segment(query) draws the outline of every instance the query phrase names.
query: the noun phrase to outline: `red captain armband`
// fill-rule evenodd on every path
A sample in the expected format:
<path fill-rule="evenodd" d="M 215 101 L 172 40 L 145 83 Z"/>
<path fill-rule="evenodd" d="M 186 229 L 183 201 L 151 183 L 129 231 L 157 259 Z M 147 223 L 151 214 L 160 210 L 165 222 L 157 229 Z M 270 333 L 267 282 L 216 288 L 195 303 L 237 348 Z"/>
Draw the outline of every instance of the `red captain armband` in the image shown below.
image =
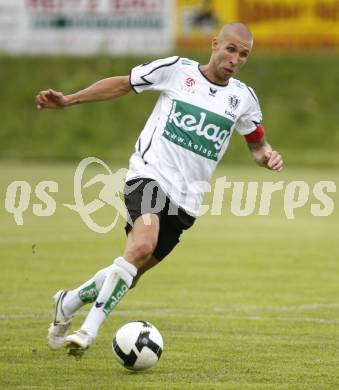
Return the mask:
<path fill-rule="evenodd" d="M 265 132 L 264 128 L 261 124 L 259 125 L 258 125 L 254 131 L 249 134 L 244 136 L 248 144 L 249 143 L 254 143 L 258 142 L 265 136 Z"/>

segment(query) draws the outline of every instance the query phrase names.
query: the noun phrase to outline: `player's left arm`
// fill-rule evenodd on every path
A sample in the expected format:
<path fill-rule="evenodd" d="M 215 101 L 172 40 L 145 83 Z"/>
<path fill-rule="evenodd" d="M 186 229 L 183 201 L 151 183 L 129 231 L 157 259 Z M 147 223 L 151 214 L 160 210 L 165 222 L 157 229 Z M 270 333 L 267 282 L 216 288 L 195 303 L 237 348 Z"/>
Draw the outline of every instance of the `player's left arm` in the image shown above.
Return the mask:
<path fill-rule="evenodd" d="M 263 127 L 259 125 L 253 132 L 245 136 L 246 141 L 253 158 L 258 165 L 261 166 L 266 167 L 267 169 L 279 172 L 283 170 L 283 160 L 281 155 L 270 146 L 267 142 L 265 138 L 265 133 Z"/>

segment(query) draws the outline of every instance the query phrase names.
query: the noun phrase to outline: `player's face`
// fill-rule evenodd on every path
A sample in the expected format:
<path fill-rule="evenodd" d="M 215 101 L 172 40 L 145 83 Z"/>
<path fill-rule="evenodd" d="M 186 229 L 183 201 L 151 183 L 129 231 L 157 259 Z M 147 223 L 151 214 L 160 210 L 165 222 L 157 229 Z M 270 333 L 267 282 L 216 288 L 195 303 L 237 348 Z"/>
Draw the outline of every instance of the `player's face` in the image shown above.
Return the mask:
<path fill-rule="evenodd" d="M 231 33 L 221 38 L 214 38 L 212 45 L 212 67 L 215 80 L 219 83 L 223 83 L 231 77 L 233 77 L 246 62 L 251 51 L 252 47 L 252 40 L 247 40 L 241 36 L 235 33 Z"/>

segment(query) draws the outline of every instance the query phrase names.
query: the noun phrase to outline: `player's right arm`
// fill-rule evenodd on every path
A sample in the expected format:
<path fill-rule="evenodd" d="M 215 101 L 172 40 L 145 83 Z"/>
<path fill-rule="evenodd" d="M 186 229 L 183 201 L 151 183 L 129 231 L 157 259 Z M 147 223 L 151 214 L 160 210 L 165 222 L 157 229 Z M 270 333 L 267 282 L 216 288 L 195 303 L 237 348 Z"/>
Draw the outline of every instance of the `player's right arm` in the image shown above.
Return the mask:
<path fill-rule="evenodd" d="M 81 103 L 100 101 L 113 99 L 127 94 L 131 89 L 130 79 L 129 76 L 117 76 L 100 80 L 85 89 L 69 95 L 65 95 L 61 92 L 58 92 L 51 89 L 39 92 L 35 99 L 38 109 L 50 108 L 51 109 L 58 109 Z"/>

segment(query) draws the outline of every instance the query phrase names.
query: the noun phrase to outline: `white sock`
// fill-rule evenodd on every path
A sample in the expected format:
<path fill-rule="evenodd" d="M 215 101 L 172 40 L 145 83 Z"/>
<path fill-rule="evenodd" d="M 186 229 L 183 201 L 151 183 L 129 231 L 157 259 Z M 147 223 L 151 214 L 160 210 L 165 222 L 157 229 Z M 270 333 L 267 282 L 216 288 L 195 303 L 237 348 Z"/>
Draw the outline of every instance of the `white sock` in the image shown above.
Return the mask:
<path fill-rule="evenodd" d="M 105 279 L 110 270 L 112 266 L 109 266 L 99 271 L 90 279 L 77 288 L 68 292 L 63 301 L 62 305 L 62 309 L 64 313 L 67 317 L 71 318 L 77 310 L 87 303 L 91 303 L 95 301 L 101 289 Z"/>
<path fill-rule="evenodd" d="M 133 279 L 137 273 L 137 268 L 132 264 L 126 261 L 123 257 L 119 257 L 114 262 L 105 280 L 95 303 L 88 314 L 86 319 L 81 327 L 81 329 L 85 331 L 93 337 L 95 338 L 102 323 L 117 304 L 127 292 L 133 281 Z"/>

